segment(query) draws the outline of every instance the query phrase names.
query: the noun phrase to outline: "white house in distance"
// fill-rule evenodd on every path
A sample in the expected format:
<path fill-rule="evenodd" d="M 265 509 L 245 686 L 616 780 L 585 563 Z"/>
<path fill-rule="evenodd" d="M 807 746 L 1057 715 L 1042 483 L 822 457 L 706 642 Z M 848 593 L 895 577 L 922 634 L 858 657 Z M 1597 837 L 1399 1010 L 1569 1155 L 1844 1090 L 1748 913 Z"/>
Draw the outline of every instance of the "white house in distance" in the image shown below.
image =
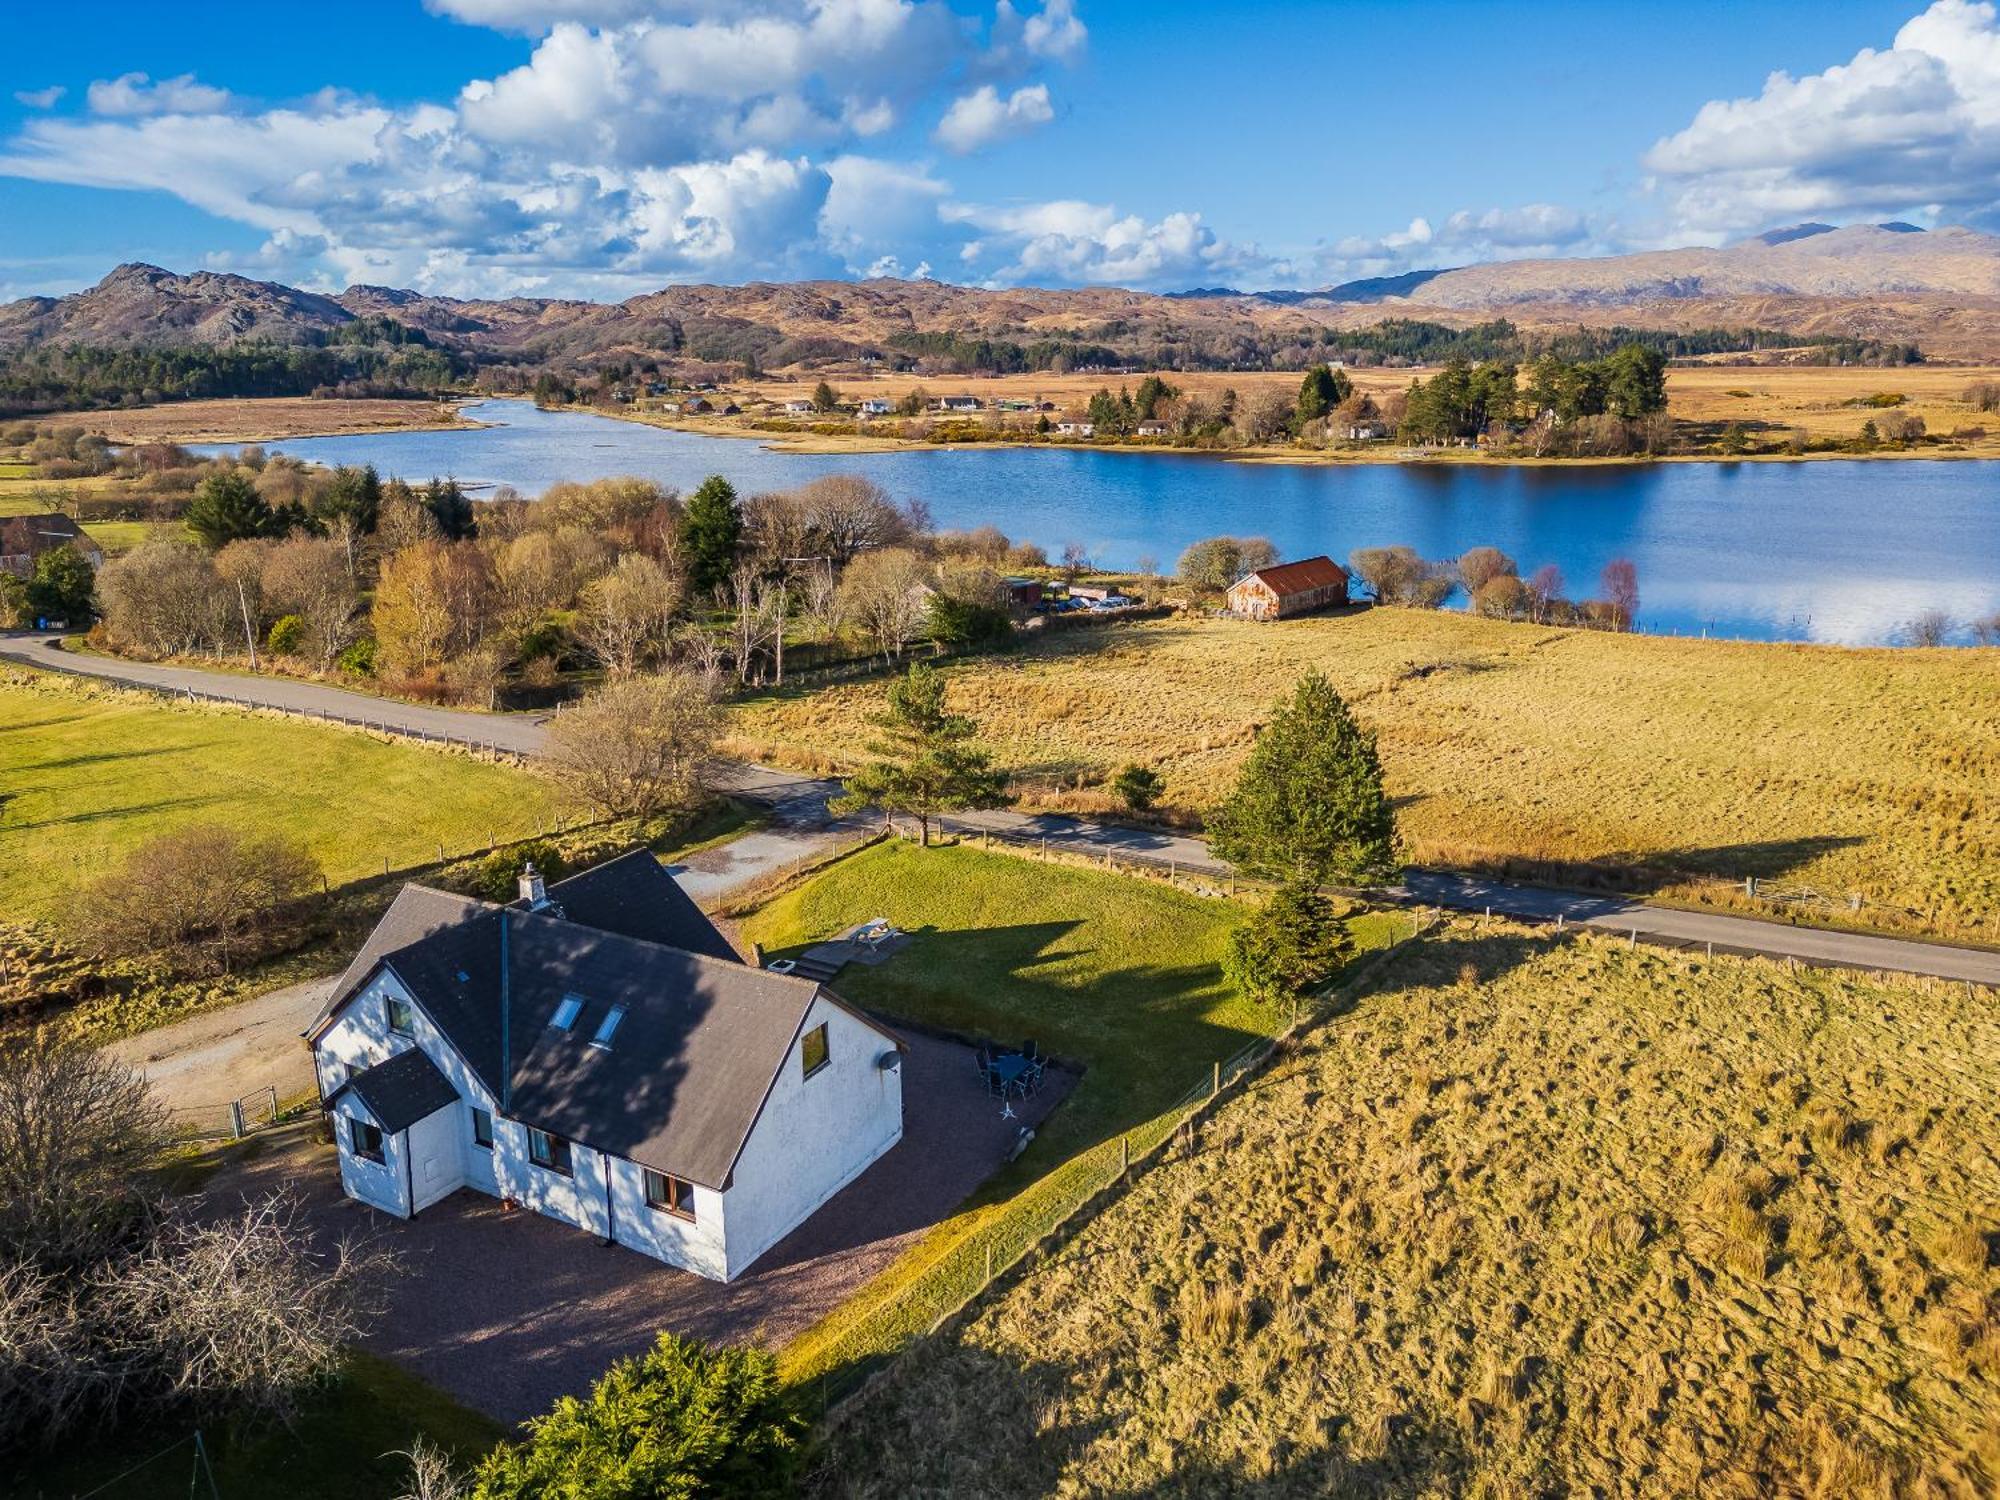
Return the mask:
<path fill-rule="evenodd" d="M 869 398 L 860 403 L 858 409 L 859 414 L 864 417 L 888 416 L 893 410 L 892 402 L 884 398 Z"/>
<path fill-rule="evenodd" d="M 716 1280 L 731 1281 L 902 1138 L 901 1045 L 893 1035 L 812 981 L 748 967 L 651 854 L 642 849 L 550 886 L 524 873 L 520 899 L 506 907 L 412 884 L 404 888 L 337 983 L 307 1035 L 349 1196 L 408 1219 L 462 1186 L 499 1197 Z"/>
<path fill-rule="evenodd" d="M 1065 419 L 1056 423 L 1056 430 L 1060 435 L 1088 438 L 1094 436 L 1094 422 L 1082 419 Z"/>

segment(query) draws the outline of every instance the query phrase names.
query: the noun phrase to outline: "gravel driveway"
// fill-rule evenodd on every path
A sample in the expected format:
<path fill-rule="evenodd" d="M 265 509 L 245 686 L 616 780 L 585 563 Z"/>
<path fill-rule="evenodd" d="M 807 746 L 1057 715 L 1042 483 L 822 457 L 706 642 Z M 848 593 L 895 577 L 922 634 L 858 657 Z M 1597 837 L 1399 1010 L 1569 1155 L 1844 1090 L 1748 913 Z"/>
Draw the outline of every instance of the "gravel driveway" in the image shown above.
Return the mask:
<path fill-rule="evenodd" d="M 964 1199 L 1004 1161 L 1021 1123 L 1039 1124 L 1075 1083 L 1073 1075 L 1052 1071 L 1041 1094 L 1015 1106 L 1024 1121 L 1004 1121 L 977 1076 L 971 1049 L 954 1043 L 906 1034 L 904 1139 L 733 1283 L 724 1285 L 678 1270 L 534 1212 L 504 1212 L 496 1200 L 466 1189 L 404 1222 L 341 1196 L 332 1148 L 300 1142 L 224 1169 L 208 1189 L 211 1209 L 227 1209 L 243 1194 L 291 1181 L 306 1195 L 315 1224 L 328 1235 L 377 1233 L 403 1258 L 403 1272 L 388 1288 L 388 1308 L 365 1345 L 500 1421 L 516 1422 L 546 1409 L 561 1394 L 582 1394 L 613 1360 L 645 1350 L 663 1329 L 719 1342 L 781 1344 L 840 1303 Z"/>

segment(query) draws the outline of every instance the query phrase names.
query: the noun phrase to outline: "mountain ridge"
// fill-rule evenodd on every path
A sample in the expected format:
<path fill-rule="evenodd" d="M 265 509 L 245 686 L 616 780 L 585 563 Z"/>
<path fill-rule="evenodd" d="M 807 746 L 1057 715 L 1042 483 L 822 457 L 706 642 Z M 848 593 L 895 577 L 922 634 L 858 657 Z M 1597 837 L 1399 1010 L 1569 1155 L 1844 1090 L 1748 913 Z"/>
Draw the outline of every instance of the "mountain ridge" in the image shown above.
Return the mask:
<path fill-rule="evenodd" d="M 1800 224 L 1718 248 L 1687 247 L 1607 257 L 1503 261 L 1366 278 L 1312 291 L 1204 287 L 1181 293 L 1140 292 L 1116 287 L 995 289 L 893 279 L 672 285 L 612 303 L 570 298 L 468 298 L 363 283 L 329 294 L 211 269 L 180 274 L 140 262 L 121 265 L 85 291 L 0 304 L 0 351 L 44 344 L 319 344 L 359 317 L 386 317 L 488 359 L 546 362 L 625 354 L 725 363 L 753 358 L 769 367 L 856 358 L 915 335 L 1028 342 L 1051 340 L 1165 351 L 1181 339 L 1224 350 L 1233 337 L 1268 346 L 1317 343 L 1324 328 L 1353 329 L 1396 316 L 1459 326 L 1503 316 L 1531 329 L 1623 325 L 1670 328 L 1759 326 L 1799 333 L 1913 342 L 1945 358 L 2000 354 L 2000 237 L 1962 228 Z"/>

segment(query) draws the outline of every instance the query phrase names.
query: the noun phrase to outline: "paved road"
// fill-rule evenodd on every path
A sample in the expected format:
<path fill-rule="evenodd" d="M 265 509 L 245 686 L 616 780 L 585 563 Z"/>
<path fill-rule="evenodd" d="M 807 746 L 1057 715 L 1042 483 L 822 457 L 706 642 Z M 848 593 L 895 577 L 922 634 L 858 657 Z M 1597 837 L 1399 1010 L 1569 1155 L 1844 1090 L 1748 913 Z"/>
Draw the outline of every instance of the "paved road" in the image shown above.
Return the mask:
<path fill-rule="evenodd" d="M 2000 952 L 1809 928 L 1758 919 L 1676 909 L 1618 897 L 1554 891 L 1438 872 L 1412 871 L 1392 898 L 1533 920 L 1557 919 L 1676 946 L 1712 945 L 1721 950 L 2000 986 Z M 288 711 L 359 719 L 407 732 L 481 743 L 521 754 L 535 754 L 546 741 L 542 718 L 407 705 L 312 683 L 149 665 L 61 651 L 52 636 L 20 633 L 0 638 L 0 658 L 123 681 L 215 694 Z M 691 859 L 682 876 L 690 891 L 705 901 L 824 847 L 838 835 L 823 806 L 838 784 L 763 767 L 734 763 L 717 774 L 718 788 L 773 805 L 775 816 L 766 830 Z M 1227 874 L 1201 839 L 1042 814 L 999 811 L 955 816 L 946 827 L 1046 841 L 1054 848 L 1176 864 L 1185 870 Z"/>

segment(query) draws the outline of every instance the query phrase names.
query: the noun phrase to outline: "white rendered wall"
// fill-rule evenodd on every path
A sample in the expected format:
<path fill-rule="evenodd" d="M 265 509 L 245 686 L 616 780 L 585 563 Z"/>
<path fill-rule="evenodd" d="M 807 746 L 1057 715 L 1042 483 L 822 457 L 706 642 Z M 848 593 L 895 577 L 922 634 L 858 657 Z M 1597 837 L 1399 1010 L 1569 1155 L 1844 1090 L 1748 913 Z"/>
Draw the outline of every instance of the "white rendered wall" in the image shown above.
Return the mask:
<path fill-rule="evenodd" d="M 828 1026 L 829 1062 L 810 1078 L 803 1078 L 799 1040 L 793 1043 L 740 1156 L 725 1201 L 728 1279 L 733 1279 L 899 1140 L 902 1132 L 902 1068 L 882 1069 L 877 1060 L 895 1045 L 880 1032 L 822 997 L 815 1001 L 801 1030 L 801 1038 L 824 1021 Z"/>
<path fill-rule="evenodd" d="M 383 1134 L 383 1161 L 378 1163 L 351 1152 L 352 1122 L 357 1119 L 374 1123 L 367 1110 L 353 1096 L 345 1096 L 333 1107 L 334 1124 L 343 1189 L 349 1196 L 398 1217 L 407 1217 L 408 1211 L 402 1137 Z"/>

